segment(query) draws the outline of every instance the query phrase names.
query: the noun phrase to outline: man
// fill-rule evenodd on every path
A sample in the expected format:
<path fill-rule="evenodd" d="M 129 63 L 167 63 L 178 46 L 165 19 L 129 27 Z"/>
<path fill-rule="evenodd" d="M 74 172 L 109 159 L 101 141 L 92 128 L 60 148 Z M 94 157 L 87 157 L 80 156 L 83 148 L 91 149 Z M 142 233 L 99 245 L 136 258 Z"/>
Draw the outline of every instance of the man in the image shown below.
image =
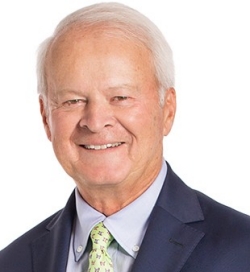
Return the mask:
<path fill-rule="evenodd" d="M 175 175 L 170 166 L 163 159 L 163 138 L 170 132 L 174 119 L 176 107 L 172 56 L 170 48 L 160 32 L 149 20 L 139 13 L 125 6 L 114 3 L 102 3 L 82 9 L 70 15 L 59 24 L 53 35 L 42 45 L 38 63 L 38 87 L 41 113 L 46 133 L 53 146 L 56 155 L 63 168 L 75 180 L 76 188 L 65 208 L 43 222 L 12 243 L 0 253 L 0 272 L 76 272 L 80 271 L 153 272 L 196 272 L 223 272 L 250 271 L 250 218 L 218 203 L 204 195 L 189 188 Z M 107 246 L 103 245 L 100 249 L 95 249 L 101 238 L 93 239 L 97 233 L 109 235 Z"/>

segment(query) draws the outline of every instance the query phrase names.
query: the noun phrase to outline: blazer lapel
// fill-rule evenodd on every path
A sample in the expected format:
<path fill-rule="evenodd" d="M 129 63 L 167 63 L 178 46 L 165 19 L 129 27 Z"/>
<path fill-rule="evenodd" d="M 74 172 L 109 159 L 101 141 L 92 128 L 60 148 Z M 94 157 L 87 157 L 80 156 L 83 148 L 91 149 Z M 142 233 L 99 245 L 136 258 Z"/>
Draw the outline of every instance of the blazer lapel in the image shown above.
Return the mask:
<path fill-rule="evenodd" d="M 188 225 L 187 223 L 195 222 L 204 220 L 203 214 L 195 192 L 189 188 L 174 174 L 169 165 L 168 166 L 168 173 L 163 187 L 151 216 L 149 225 L 139 252 L 131 272 L 149 272 L 153 271 L 162 272 L 179 272 L 189 257 L 204 235 L 204 233 Z"/>
<path fill-rule="evenodd" d="M 71 234 L 75 213 L 75 198 L 73 193 L 70 198 L 65 208 L 54 217 L 47 226 L 46 232 L 32 243 L 32 251 L 34 272 L 65 272 L 68 258 L 68 254 Z"/>

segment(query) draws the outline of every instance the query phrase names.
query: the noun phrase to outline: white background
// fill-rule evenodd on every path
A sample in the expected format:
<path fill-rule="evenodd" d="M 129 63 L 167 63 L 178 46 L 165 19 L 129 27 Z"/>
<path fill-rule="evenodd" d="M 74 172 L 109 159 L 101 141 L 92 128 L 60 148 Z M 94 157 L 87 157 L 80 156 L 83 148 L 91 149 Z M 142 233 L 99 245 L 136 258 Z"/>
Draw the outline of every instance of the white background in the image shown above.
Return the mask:
<path fill-rule="evenodd" d="M 249 186 L 250 178 L 249 164 L 250 160 L 250 131 L 249 127 L 250 111 L 250 15 L 249 1 L 239 0 L 163 0 L 159 1 L 125 0 L 121 2 L 139 10 L 155 22 L 165 35 L 173 50 L 176 67 L 176 88 L 178 100 L 178 110 L 173 130 L 164 142 L 165 147 L 164 154 L 174 170 L 188 185 L 201 191 L 221 202 L 245 213 L 250 214 Z M 17 237 L 65 205 L 68 197 L 74 187 L 74 183 L 63 171 L 55 159 L 50 142 L 46 139 L 40 119 L 36 87 L 35 65 L 37 48 L 41 41 L 51 34 L 55 26 L 65 15 L 83 6 L 95 3 L 94 1 L 52 0 L 33 1 L 29 0 L 1 1 L 0 8 L 0 85 L 0 127 L 0 250 Z"/>

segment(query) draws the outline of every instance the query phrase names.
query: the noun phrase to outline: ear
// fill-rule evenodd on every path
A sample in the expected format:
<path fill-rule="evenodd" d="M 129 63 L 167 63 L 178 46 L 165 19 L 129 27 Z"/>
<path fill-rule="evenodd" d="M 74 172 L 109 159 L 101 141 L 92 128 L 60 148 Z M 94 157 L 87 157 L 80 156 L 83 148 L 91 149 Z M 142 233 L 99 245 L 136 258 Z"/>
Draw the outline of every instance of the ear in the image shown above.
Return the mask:
<path fill-rule="evenodd" d="M 40 111 L 42 118 L 43 123 L 45 130 L 47 136 L 50 141 L 51 141 L 51 133 L 50 126 L 48 120 L 48 113 L 46 103 L 46 98 L 43 97 L 45 96 L 40 95 L 39 97 Z"/>
<path fill-rule="evenodd" d="M 172 88 L 167 89 L 165 93 L 165 98 L 163 108 L 164 106 L 164 122 L 163 135 L 166 136 L 168 135 L 172 127 L 174 121 L 176 110 L 176 94 L 175 89 L 171 87 Z"/>

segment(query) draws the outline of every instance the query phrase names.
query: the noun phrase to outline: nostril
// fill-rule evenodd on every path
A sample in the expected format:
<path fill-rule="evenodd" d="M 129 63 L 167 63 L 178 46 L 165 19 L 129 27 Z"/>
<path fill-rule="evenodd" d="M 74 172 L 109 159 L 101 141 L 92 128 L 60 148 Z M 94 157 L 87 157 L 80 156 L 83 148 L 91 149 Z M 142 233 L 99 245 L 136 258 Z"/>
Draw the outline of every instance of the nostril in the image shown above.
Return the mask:
<path fill-rule="evenodd" d="M 79 126 L 84 129 L 88 129 L 90 131 L 94 133 L 97 133 L 101 131 L 105 128 L 114 126 L 115 122 L 115 119 L 111 117 L 113 116 L 103 114 L 102 116 L 98 115 L 89 115 L 91 114 L 83 116 L 79 122 Z"/>

